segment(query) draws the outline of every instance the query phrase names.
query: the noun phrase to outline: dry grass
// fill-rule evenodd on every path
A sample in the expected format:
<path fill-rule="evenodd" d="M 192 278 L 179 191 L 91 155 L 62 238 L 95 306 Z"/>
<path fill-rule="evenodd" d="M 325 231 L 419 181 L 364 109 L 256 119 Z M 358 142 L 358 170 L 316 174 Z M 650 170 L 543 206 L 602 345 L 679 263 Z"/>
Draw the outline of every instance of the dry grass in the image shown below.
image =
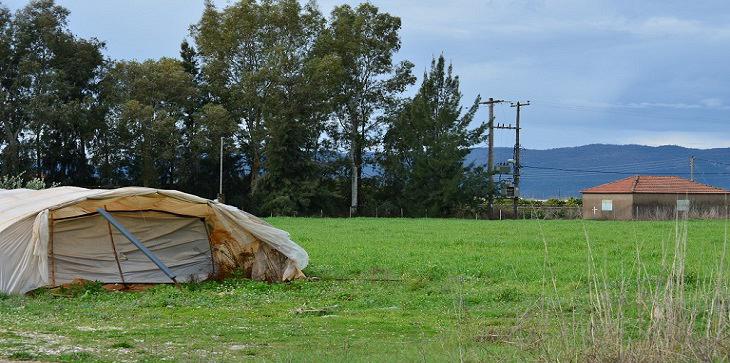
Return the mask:
<path fill-rule="evenodd" d="M 539 336 L 521 340 L 522 348 L 538 352 L 539 360 L 548 361 L 682 362 L 689 361 L 727 361 L 730 357 L 730 307 L 726 259 L 728 239 L 726 222 L 721 252 L 708 278 L 699 281 L 686 271 L 688 219 L 677 216 L 673 235 L 663 242 L 659 273 L 650 274 L 637 243 L 635 263 L 624 273 L 623 267 L 620 279 L 611 280 L 595 259 L 588 231 L 584 228 L 588 254 L 587 276 L 589 280 L 589 314 L 581 314 L 566 308 L 558 293 L 555 276 L 549 261 L 548 244 L 543 236 L 545 253 L 543 298 L 535 315 Z"/>

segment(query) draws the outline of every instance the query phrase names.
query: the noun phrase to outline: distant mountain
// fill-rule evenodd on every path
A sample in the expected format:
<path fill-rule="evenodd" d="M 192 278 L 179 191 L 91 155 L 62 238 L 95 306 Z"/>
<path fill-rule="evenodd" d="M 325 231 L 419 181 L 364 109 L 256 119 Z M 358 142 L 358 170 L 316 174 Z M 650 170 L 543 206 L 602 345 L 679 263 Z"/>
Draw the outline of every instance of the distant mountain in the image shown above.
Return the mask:
<path fill-rule="evenodd" d="M 584 146 L 543 150 L 522 150 L 522 166 L 521 191 L 522 197 L 539 198 L 579 196 L 582 189 L 637 174 L 648 175 L 675 175 L 689 178 L 689 156 L 695 156 L 695 180 L 699 182 L 730 189 L 730 148 L 702 149 L 694 149 L 675 146 L 607 145 L 603 144 L 593 144 Z M 486 165 L 487 155 L 487 148 L 474 148 L 465 161 L 477 165 Z M 504 162 L 512 157 L 512 148 L 501 147 L 495 149 L 495 162 Z M 720 176 L 716 173 L 727 173 Z M 590 171 L 603 171 L 596 173 Z"/>

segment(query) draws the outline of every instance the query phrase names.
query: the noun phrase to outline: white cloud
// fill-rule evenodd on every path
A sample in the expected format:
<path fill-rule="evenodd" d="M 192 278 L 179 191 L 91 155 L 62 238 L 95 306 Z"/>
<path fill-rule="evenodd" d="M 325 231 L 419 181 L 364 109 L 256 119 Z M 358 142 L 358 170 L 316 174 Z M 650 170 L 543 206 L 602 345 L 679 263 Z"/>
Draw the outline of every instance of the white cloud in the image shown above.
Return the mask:
<path fill-rule="evenodd" d="M 725 105 L 721 99 L 717 98 L 708 98 L 700 100 L 696 103 L 690 103 L 678 102 L 674 103 L 668 102 L 641 102 L 619 103 L 596 102 L 580 100 L 574 100 L 565 102 L 559 101 L 562 106 L 605 109 L 659 109 L 663 108 L 668 109 L 693 110 L 707 109 L 728 110 L 730 106 Z"/>
<path fill-rule="evenodd" d="M 654 4 L 637 4 L 631 8 L 646 6 L 642 16 L 635 15 L 614 1 L 600 0 L 589 1 L 575 0 L 491 0 L 487 1 L 461 0 L 448 1 L 422 0 L 403 0 L 395 1 L 371 0 L 375 5 L 402 18 L 404 34 L 422 38 L 431 37 L 459 40 L 470 39 L 492 39 L 500 37 L 535 39 L 561 38 L 566 36 L 587 38 L 604 36 L 608 34 L 624 35 L 646 39 L 658 39 L 690 37 L 696 41 L 709 41 L 730 39 L 730 25 L 723 22 L 710 22 L 705 19 L 685 18 L 688 14 L 662 15 L 652 15 Z M 321 0 L 320 6 L 326 14 L 337 4 L 344 2 L 355 6 L 360 0 Z"/>
<path fill-rule="evenodd" d="M 651 17 L 640 23 L 638 27 L 634 29 L 637 33 L 647 35 L 696 35 L 702 33 L 706 27 L 701 23 L 696 21 L 681 19 L 673 17 Z"/>
<path fill-rule="evenodd" d="M 669 16 L 653 16 L 640 21 L 628 22 L 619 22 L 615 25 L 614 30 L 619 31 L 623 31 L 645 37 L 665 37 L 688 36 L 695 37 L 699 40 L 714 39 L 722 39 L 730 36 L 730 26 L 724 25 L 715 25 L 691 19 L 686 19 Z"/>
<path fill-rule="evenodd" d="M 448 1 L 409 0 L 393 2 L 373 1 L 385 10 L 402 17 L 404 30 L 425 34 L 458 38 L 475 37 L 488 37 L 494 35 L 524 36 L 529 35 L 543 37 L 568 33 L 584 36 L 593 33 L 613 33 L 626 34 L 648 38 L 690 36 L 700 40 L 727 39 L 730 35 L 730 27 L 726 23 L 714 24 L 700 20 L 669 15 L 630 16 L 611 1 L 545 0 L 536 1 L 526 0 L 519 1 L 513 0 L 473 1 L 464 0 Z M 328 9 L 331 2 L 322 2 L 323 8 Z"/>
<path fill-rule="evenodd" d="M 622 108 L 638 108 L 642 109 L 647 108 L 662 108 L 685 109 L 698 109 L 704 107 L 698 104 L 676 103 L 654 102 L 639 102 L 637 103 L 629 103 L 621 105 L 613 105 L 613 107 Z"/>
<path fill-rule="evenodd" d="M 709 108 L 724 108 L 726 107 L 721 99 L 717 98 L 708 98 L 700 101 L 700 103 Z"/>
<path fill-rule="evenodd" d="M 598 35 L 605 33 L 627 34 L 644 38 L 693 37 L 696 41 L 719 40 L 730 38 L 730 26 L 724 24 L 716 25 L 696 20 L 667 16 L 656 16 L 645 18 L 634 19 L 619 15 L 608 15 L 597 13 L 590 13 L 575 17 L 571 17 L 560 14 L 555 17 L 548 15 L 521 18 L 520 22 L 506 22 L 498 20 L 486 21 L 481 22 L 481 26 L 487 31 L 513 35 L 527 34 L 544 36 L 561 35 L 568 33 L 583 35 Z"/>

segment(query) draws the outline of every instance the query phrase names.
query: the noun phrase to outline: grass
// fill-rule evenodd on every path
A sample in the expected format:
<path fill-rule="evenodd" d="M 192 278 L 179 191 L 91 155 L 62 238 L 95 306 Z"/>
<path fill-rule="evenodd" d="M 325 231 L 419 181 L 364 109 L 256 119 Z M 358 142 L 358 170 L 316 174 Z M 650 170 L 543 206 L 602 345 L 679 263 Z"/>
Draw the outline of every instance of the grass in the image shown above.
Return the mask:
<path fill-rule="evenodd" d="M 310 253 L 311 264 L 304 272 L 313 279 L 284 284 L 271 284 L 235 279 L 186 285 L 180 290 L 165 284 L 140 293 L 101 292 L 95 284 L 62 298 L 43 291 L 33 296 L 0 296 L 0 359 L 67 361 L 160 361 L 164 360 L 235 361 L 246 359 L 277 361 L 502 361 L 541 360 L 557 357 L 582 357 L 581 333 L 593 315 L 607 313 L 596 306 L 596 295 L 631 299 L 646 281 L 660 282 L 668 251 L 674 248 L 675 222 L 491 221 L 420 219 L 336 219 L 270 218 L 271 223 L 286 230 Z M 703 281 L 714 281 L 724 241 L 725 221 L 690 221 L 687 225 L 686 250 L 681 280 L 689 293 L 705 293 Z M 622 304 L 622 340 L 642 337 L 642 309 L 634 304 Z M 697 328 L 702 330 L 702 309 L 698 310 Z"/>

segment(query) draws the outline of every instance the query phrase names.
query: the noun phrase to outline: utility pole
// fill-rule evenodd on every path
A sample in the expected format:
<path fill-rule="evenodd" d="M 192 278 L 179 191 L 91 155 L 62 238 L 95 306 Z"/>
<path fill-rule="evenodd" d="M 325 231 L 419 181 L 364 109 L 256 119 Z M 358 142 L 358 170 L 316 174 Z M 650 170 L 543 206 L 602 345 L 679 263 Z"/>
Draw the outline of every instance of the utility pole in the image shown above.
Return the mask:
<path fill-rule="evenodd" d="M 521 169 L 520 156 L 520 151 L 521 147 L 520 142 L 520 111 L 522 106 L 526 106 L 530 105 L 530 101 L 522 103 L 518 101 L 518 102 L 511 104 L 511 107 L 516 107 L 516 118 L 515 133 L 516 137 L 515 140 L 514 153 L 515 163 L 513 173 L 514 190 L 513 203 L 513 211 L 515 218 L 517 218 L 519 195 L 520 169 Z"/>
<path fill-rule="evenodd" d="M 224 199 L 223 188 L 223 158 L 224 156 L 223 151 L 223 147 L 224 137 L 220 137 L 220 159 L 219 180 L 219 191 L 218 196 L 217 198 L 220 203 L 225 203 Z"/>
<path fill-rule="evenodd" d="M 488 125 L 488 153 L 487 168 L 489 180 L 488 185 L 488 207 L 489 219 L 492 219 L 493 215 L 494 191 L 495 193 L 494 180 L 494 157 L 493 153 L 494 143 L 494 104 L 505 102 L 504 100 L 495 100 L 491 97 L 485 102 L 480 103 L 488 105 L 489 114 Z"/>
<path fill-rule="evenodd" d="M 690 156 L 689 160 L 690 172 L 690 179 L 691 181 L 695 181 L 694 176 L 695 162 L 695 158 L 694 156 Z"/>

